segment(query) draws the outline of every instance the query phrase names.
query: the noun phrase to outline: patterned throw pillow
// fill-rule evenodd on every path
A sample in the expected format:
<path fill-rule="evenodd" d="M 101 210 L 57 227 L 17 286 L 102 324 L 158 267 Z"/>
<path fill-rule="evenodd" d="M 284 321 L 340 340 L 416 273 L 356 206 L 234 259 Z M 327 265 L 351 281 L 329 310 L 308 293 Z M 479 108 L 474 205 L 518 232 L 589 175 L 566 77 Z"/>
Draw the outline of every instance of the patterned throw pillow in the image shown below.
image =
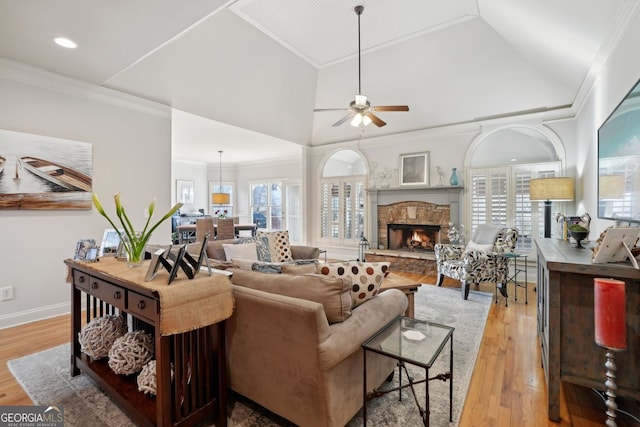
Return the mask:
<path fill-rule="evenodd" d="M 260 237 L 245 237 L 236 239 L 236 244 L 256 243 L 257 256 L 259 261 L 267 262 L 271 262 L 272 260 L 269 244 L 269 240 L 265 235 Z"/>
<path fill-rule="evenodd" d="M 317 264 L 317 273 L 333 277 L 350 277 L 352 281 L 352 287 L 351 291 L 353 302 L 353 308 L 372 298 L 377 294 L 383 279 L 388 275 L 390 262 L 370 262 L 348 261 L 344 262 Z"/>
<path fill-rule="evenodd" d="M 271 256 L 271 262 L 284 262 L 292 260 L 292 256 L 288 231 L 284 230 L 285 231 L 275 231 L 271 232 L 259 231 L 257 233 L 257 237 L 267 237 L 269 242 L 269 249 Z"/>

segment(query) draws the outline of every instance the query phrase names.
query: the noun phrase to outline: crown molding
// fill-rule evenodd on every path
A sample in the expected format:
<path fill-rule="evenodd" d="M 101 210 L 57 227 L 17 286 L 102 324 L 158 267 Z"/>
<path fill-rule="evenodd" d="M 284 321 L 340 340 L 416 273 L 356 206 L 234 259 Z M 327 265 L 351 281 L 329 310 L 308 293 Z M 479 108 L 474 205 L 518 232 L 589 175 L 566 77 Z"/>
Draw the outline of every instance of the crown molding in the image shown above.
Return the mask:
<path fill-rule="evenodd" d="M 171 119 L 171 110 L 168 106 L 152 101 L 100 86 L 57 74 L 49 71 L 0 57 L 0 78 L 23 84 L 74 96 L 81 98 L 104 103 L 150 115 Z"/>

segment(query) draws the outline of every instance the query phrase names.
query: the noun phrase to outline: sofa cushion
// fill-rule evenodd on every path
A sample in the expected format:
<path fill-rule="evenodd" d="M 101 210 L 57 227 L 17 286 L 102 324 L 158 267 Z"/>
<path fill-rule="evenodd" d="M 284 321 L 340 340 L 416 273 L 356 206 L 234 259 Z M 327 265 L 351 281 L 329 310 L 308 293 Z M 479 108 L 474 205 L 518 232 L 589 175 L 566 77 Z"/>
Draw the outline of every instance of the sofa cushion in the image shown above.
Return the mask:
<path fill-rule="evenodd" d="M 350 277 L 352 284 L 351 292 L 353 301 L 353 307 L 360 305 L 377 294 L 383 279 L 388 275 L 390 262 L 370 262 L 348 261 L 346 262 L 340 262 L 321 264 L 317 264 L 317 273 L 332 277 Z"/>
<path fill-rule="evenodd" d="M 330 277 L 314 274 L 299 275 L 279 274 L 266 274 L 254 271 L 249 271 L 237 269 L 233 269 L 232 283 L 236 285 L 273 293 L 316 302 L 322 304 L 329 324 L 345 321 L 351 314 L 352 299 L 350 294 L 351 282 L 348 278 Z"/>
<path fill-rule="evenodd" d="M 232 260 L 236 258 L 248 259 L 252 259 L 257 261 L 257 253 L 255 241 L 254 243 L 238 244 L 224 244 L 222 245 L 224 249 L 226 260 Z"/>
<path fill-rule="evenodd" d="M 269 248 L 272 262 L 283 262 L 291 260 L 292 258 L 289 235 L 287 230 L 267 232 L 258 230 L 257 237 L 267 237 L 269 242 Z"/>
<path fill-rule="evenodd" d="M 316 273 L 316 263 L 298 263 L 296 262 L 292 264 L 288 263 L 281 265 L 281 273 L 284 274 L 300 275 Z"/>

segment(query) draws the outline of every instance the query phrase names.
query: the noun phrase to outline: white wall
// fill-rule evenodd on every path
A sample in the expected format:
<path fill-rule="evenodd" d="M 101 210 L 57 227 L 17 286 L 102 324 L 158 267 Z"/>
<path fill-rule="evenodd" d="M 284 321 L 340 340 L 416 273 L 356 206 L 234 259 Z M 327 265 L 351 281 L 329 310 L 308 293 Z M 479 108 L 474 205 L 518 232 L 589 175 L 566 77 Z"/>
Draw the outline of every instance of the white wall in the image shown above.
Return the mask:
<path fill-rule="evenodd" d="M 196 212 L 200 209 L 204 209 L 205 213 L 209 214 L 208 185 L 208 172 L 206 163 L 200 163 L 180 161 L 172 161 L 171 200 L 176 203 L 177 181 L 180 180 L 192 181 L 194 184 L 194 203 L 184 204 L 180 210 L 181 214 Z"/>
<path fill-rule="evenodd" d="M 88 142 L 93 145 L 93 191 L 99 195 L 106 210 L 113 213 L 112 195 L 121 191 L 123 203 L 133 222 L 143 223 L 145 210 L 153 197 L 157 197 L 157 210 L 161 216 L 171 207 L 170 188 L 170 118 L 168 110 L 157 105 L 17 64 L 1 61 L 0 67 L 0 129 Z M 69 211 L 59 210 L 0 210 L 0 226 L 3 242 L 0 248 L 0 262 L 2 269 L 0 287 L 15 286 L 15 300 L 0 302 L 0 328 L 68 312 L 71 292 L 66 280 L 67 272 L 64 259 L 72 257 L 77 239 L 94 238 L 99 242 L 108 223 L 94 209 Z M 157 243 L 169 243 L 171 225 L 167 222 L 156 231 L 152 239 Z"/>
<path fill-rule="evenodd" d="M 580 145 L 577 153 L 578 161 L 576 167 L 578 185 L 582 190 L 582 197 L 578 203 L 586 211 L 592 213 L 592 224 L 590 238 L 594 239 L 609 226 L 616 225 L 614 221 L 597 219 L 597 130 L 617 105 L 640 78 L 640 57 L 638 53 L 638 45 L 640 41 L 640 16 L 636 15 L 630 29 L 622 38 L 616 50 L 606 63 L 598 79 L 591 90 L 581 110 L 576 118 L 577 139 Z"/>

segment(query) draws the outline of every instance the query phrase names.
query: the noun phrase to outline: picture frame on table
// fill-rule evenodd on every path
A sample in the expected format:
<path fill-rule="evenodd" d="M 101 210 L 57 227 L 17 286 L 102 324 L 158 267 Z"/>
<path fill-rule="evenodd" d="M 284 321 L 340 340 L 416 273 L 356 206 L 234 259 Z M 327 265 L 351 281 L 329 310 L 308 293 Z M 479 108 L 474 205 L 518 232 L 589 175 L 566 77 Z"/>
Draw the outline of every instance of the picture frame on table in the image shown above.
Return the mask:
<path fill-rule="evenodd" d="M 120 244 L 120 236 L 115 229 L 107 228 L 104 232 L 100 248 L 98 252 L 98 256 L 115 256 L 118 251 Z"/>
<path fill-rule="evenodd" d="M 177 203 L 190 204 L 194 203 L 194 182 L 187 180 L 176 180 L 176 195 Z"/>
<path fill-rule="evenodd" d="M 408 153 L 400 155 L 400 173 L 399 177 L 401 186 L 415 186 L 417 185 L 428 186 L 430 173 L 429 167 L 430 153 L 426 152 Z"/>
<path fill-rule="evenodd" d="M 592 253 L 592 263 L 611 263 L 622 262 L 628 259 L 635 269 L 640 269 L 637 261 L 630 249 L 635 246 L 640 238 L 640 229 L 636 227 L 609 227 L 602 232 Z"/>
<path fill-rule="evenodd" d="M 81 239 L 77 241 L 73 259 L 76 260 L 88 262 L 95 262 L 98 258 L 98 248 L 94 239 Z"/>

